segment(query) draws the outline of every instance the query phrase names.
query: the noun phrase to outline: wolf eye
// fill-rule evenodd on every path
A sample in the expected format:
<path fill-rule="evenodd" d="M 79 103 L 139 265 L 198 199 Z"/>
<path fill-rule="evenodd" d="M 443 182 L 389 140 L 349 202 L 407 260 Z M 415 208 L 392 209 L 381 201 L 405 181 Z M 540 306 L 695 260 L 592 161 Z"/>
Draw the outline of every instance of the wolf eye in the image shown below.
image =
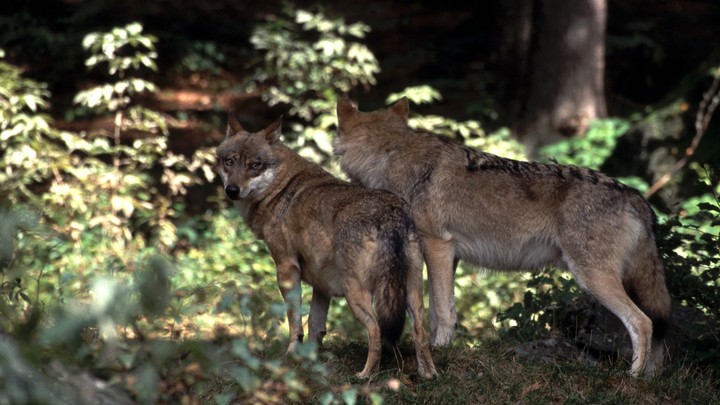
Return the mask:
<path fill-rule="evenodd" d="M 261 169 L 262 165 L 262 163 L 258 162 L 253 162 L 249 164 L 248 167 L 251 170 L 257 170 Z"/>
<path fill-rule="evenodd" d="M 224 160 L 224 165 L 227 166 L 232 166 L 234 162 L 232 158 L 228 158 Z"/>

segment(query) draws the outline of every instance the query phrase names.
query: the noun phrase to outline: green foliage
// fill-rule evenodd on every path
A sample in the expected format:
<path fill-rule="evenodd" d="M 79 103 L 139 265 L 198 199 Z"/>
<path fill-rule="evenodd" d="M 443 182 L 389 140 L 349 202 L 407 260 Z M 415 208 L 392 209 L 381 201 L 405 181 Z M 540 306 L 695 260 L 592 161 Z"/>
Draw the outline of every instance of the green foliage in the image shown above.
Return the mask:
<path fill-rule="evenodd" d="M 10 203 L 17 203 L 20 199 L 28 201 L 38 206 L 42 203 L 30 189 L 31 186 L 43 183 L 55 175 L 57 165 L 69 164 L 72 159 L 66 152 L 69 147 L 77 142 L 77 137 L 73 134 L 53 129 L 50 117 L 41 111 L 46 108 L 49 95 L 46 85 L 23 77 L 19 69 L 3 61 L 4 53 L 0 49 L 0 195 L 9 198 Z"/>
<path fill-rule="evenodd" d="M 467 344 L 473 344 L 483 337 L 496 337 L 496 327 L 504 324 L 496 324 L 503 319 L 496 319 L 499 310 L 522 298 L 522 289 L 526 287 L 527 274 L 518 272 L 491 272 L 466 266 L 461 263 L 455 277 L 455 286 L 456 307 L 460 328 L 458 335 L 462 337 Z"/>
<path fill-rule="evenodd" d="M 392 93 L 387 96 L 386 100 L 387 104 L 393 103 L 403 97 L 407 97 L 409 101 L 415 104 L 424 104 L 442 100 L 442 96 L 438 90 L 428 85 L 420 85 L 406 88 L 398 93 Z"/>
<path fill-rule="evenodd" d="M 599 170 L 602 165 L 612 153 L 614 151 L 618 138 L 624 135 L 630 127 L 630 123 L 626 120 L 617 118 L 610 118 L 592 121 L 586 134 L 581 137 L 577 137 L 543 147 L 538 153 L 541 156 L 546 156 L 563 164 L 569 164 Z"/>
<path fill-rule="evenodd" d="M 217 255 L 225 248 L 225 255 L 213 259 L 215 264 L 240 258 L 238 268 L 210 274 L 211 284 L 202 280 L 196 284 L 182 276 L 186 274 L 160 256 L 149 256 L 135 264 L 136 270 L 132 277 L 118 273 L 111 276 L 96 277 L 89 283 L 86 297 L 74 296 L 63 304 L 38 313 L 38 306 L 32 307 L 32 315 L 18 316 L 15 294 L 0 296 L 3 338 L 0 343 L 4 350 L 0 360 L 0 403 L 54 403 L 53 398 L 62 398 L 75 403 L 81 402 L 83 385 L 63 384 L 58 382 L 78 379 L 75 368 L 81 366 L 84 373 L 104 376 L 110 369 L 121 399 L 128 396 L 141 403 L 175 402 L 184 396 L 229 403 L 252 401 L 279 403 L 320 396 L 328 403 L 342 403 L 352 388 L 333 388 L 328 381 L 329 373 L 313 344 L 302 344 L 294 354 L 285 359 L 286 329 L 283 324 L 286 308 L 267 292 L 272 291 L 279 296 L 273 277 L 265 277 L 246 267 L 261 265 L 269 271 L 272 263 L 265 253 L 258 252 L 254 261 L 252 251 L 236 248 L 250 239 L 245 228 L 228 236 L 228 221 L 239 219 L 234 211 L 228 217 L 222 216 L 207 230 L 214 233 L 207 241 L 208 255 Z M 17 213 L 0 212 L 3 227 L 0 238 L 3 247 L 23 228 L 31 226 Z M 201 245 L 181 256 L 181 266 L 197 265 Z M 3 263 L 28 254 L 10 247 L 10 252 L 3 250 Z M 39 366 L 52 359 L 62 359 L 53 369 L 44 369 Z M 201 319 L 209 314 L 215 320 L 204 326 Z M 100 397 L 84 398 L 87 403 L 94 403 Z M 12 333 L 16 340 L 4 338 L 6 333 Z M 212 242 L 222 240 L 216 248 Z"/>
<path fill-rule="evenodd" d="M 291 113 L 310 121 L 316 113 L 328 110 L 315 103 L 307 103 L 308 98 L 313 99 L 318 97 L 327 99 L 326 92 L 340 91 L 345 92 L 358 85 L 367 86 L 375 83 L 374 75 L 379 71 L 377 61 L 371 51 L 363 44 L 347 39 L 362 39 L 370 28 L 362 23 L 346 24 L 343 19 L 330 19 L 320 12 L 316 13 L 288 8 L 284 12 L 284 16 L 267 22 L 256 27 L 250 39 L 256 49 L 265 51 L 263 66 L 256 72 L 255 77 L 259 82 L 270 81 L 272 86 L 264 97 L 272 105 L 283 102 L 292 105 Z"/>
<path fill-rule="evenodd" d="M 548 337 L 550 333 L 558 328 L 560 323 L 558 318 L 562 310 L 568 306 L 581 292 L 569 273 L 561 273 L 551 268 L 546 268 L 541 272 L 533 274 L 527 284 L 528 289 L 524 293 L 522 302 L 515 302 L 509 307 L 500 311 L 496 319 L 503 324 L 503 333 L 524 340 L 529 340 Z"/>
<path fill-rule="evenodd" d="M 378 63 L 372 52 L 357 40 L 362 39 L 369 30 L 367 25 L 360 23 L 348 24 L 342 19 L 330 19 L 321 12 L 315 13 L 298 9 L 286 8 L 282 16 L 271 19 L 255 28 L 250 39 L 256 50 L 264 52 L 263 61 L 254 74 L 255 85 L 266 84 L 267 88 L 263 93 L 263 99 L 271 106 L 282 103 L 290 106 L 289 113 L 311 124 L 293 123 L 289 132 L 296 134 L 289 139 L 301 155 L 320 163 L 327 163 L 332 153 L 332 129 L 336 121 L 334 110 L 340 94 L 345 93 L 357 86 L 369 86 L 375 83 L 375 76 L 379 71 Z"/>
<path fill-rule="evenodd" d="M 720 372 L 720 335 L 717 330 L 720 323 L 720 246 L 720 204 L 716 196 L 714 201 L 699 204 L 697 213 L 683 218 L 675 217 L 668 219 L 659 229 L 661 250 L 667 270 L 669 287 L 672 295 L 684 306 L 698 310 L 702 315 L 696 323 L 684 326 L 692 329 L 695 338 L 682 344 L 690 359 L 715 368 L 715 372 Z"/>
<path fill-rule="evenodd" d="M 226 62 L 227 57 L 213 42 L 197 41 L 193 41 L 188 45 L 187 53 L 180 62 L 180 66 L 189 72 L 205 72 L 213 74 L 219 74 L 221 65 Z"/>
<path fill-rule="evenodd" d="M 100 33 L 91 33 L 85 36 L 82 46 L 92 54 L 85 62 L 86 66 L 91 67 L 101 64 L 107 64 L 109 75 L 123 77 L 129 70 L 137 70 L 143 66 L 154 70 L 158 69 L 154 61 L 157 57 L 155 50 L 156 37 L 142 33 L 143 29 L 140 23 L 135 22 L 122 27 L 117 27 L 108 32 Z M 127 49 L 131 49 L 129 53 L 122 53 Z"/>
<path fill-rule="evenodd" d="M 100 113 L 107 111 L 114 113 L 121 113 L 130 106 L 132 96 L 146 92 L 153 92 L 157 89 L 153 83 L 138 77 L 127 76 L 143 68 L 158 70 L 155 61 L 157 54 L 155 50 L 156 37 L 149 35 L 144 35 L 142 25 L 138 23 L 131 23 L 124 27 L 115 28 L 109 32 L 103 33 L 89 33 L 83 40 L 83 46 L 90 54 L 84 64 L 90 69 L 99 66 L 105 65 L 108 76 L 118 80 L 113 83 L 108 83 L 96 86 L 78 93 L 75 98 L 75 103 L 82 106 Z M 165 122 L 156 113 L 138 106 L 134 106 L 134 113 L 129 115 L 129 121 L 126 117 L 120 116 L 120 122 L 117 115 L 115 124 L 119 131 L 135 128 L 152 132 L 161 131 L 167 133 Z"/>
<path fill-rule="evenodd" d="M 53 391 L 59 376 L 39 369 L 39 364 L 57 356 L 72 369 L 78 366 L 92 375 L 106 375 L 109 369 L 124 394 L 142 403 L 173 402 L 182 394 L 220 402 L 300 400 L 318 392 L 325 403 L 341 403 L 355 397 L 354 388 L 329 387 L 326 372 L 313 345 L 301 345 L 297 353 L 284 359 L 287 336 L 284 308 L 276 284 L 273 264 L 264 247 L 244 226 L 235 209 L 208 213 L 201 217 L 185 218 L 179 199 L 191 185 L 213 179 L 211 150 L 200 150 L 190 159 L 167 150 L 167 126 L 162 116 L 136 103 L 136 95 L 156 90 L 153 83 L 135 75 L 142 68 L 154 68 L 154 37 L 144 35 L 141 26 L 132 24 L 106 33 L 91 33 L 82 44 L 91 52 L 86 65 L 96 68 L 105 66 L 108 80 L 77 94 L 77 108 L 66 117 L 112 116 L 112 128 L 80 134 L 57 131 L 40 111 L 49 95 L 43 85 L 23 78 L 18 69 L 3 63 L 0 78 L 3 105 L 3 174 L 14 176 L 0 186 L 14 211 L 0 210 L 1 330 L 19 337 L 18 355 L 0 359 L 0 373 L 17 391 L 0 392 L 0 402 L 52 402 L 47 398 L 65 398 L 75 403 L 82 387 L 70 386 L 60 395 Z M 175 265 L 155 254 L 174 252 Z M 31 369 L 36 387 L 22 381 Z M 168 387 L 184 387 L 183 394 L 172 393 Z M 29 202 L 36 210 L 23 211 Z M 33 352 L 39 355 L 28 358 L 24 352 Z"/>
<path fill-rule="evenodd" d="M 214 177 L 210 168 L 211 152 L 200 149 L 192 159 L 170 152 L 167 147 L 167 125 L 162 115 L 133 102 L 133 97 L 142 93 L 155 91 L 156 87 L 152 82 L 131 75 L 141 68 L 156 69 L 155 36 L 144 35 L 140 24 L 133 23 L 106 33 L 90 33 L 85 38 L 82 45 L 91 53 L 85 64 L 89 67 L 105 66 L 108 77 L 116 79 L 113 83 L 99 85 L 78 93 L 74 101 L 86 111 L 102 115 L 108 113 L 113 115 L 113 126 L 110 133 L 103 131 L 87 135 L 97 147 L 84 149 L 101 159 L 111 158 L 112 164 L 85 159 L 84 165 L 71 172 L 79 182 L 73 187 L 52 190 L 53 197 L 60 202 L 83 196 L 76 209 L 86 214 L 82 221 L 76 221 L 79 227 L 98 226 L 109 241 L 101 250 L 108 249 L 115 254 L 120 263 L 127 263 L 147 245 L 134 229 L 134 222 L 144 223 L 144 232 L 154 236 L 153 242 L 163 251 L 170 249 L 176 241 L 176 229 L 171 219 L 178 214 L 173 197 L 185 194 L 188 187 L 201 181 L 194 173 L 200 169 L 208 180 Z M 159 183 L 149 172 L 159 166 L 162 171 Z M 125 134 L 132 131 L 134 135 L 131 144 L 126 145 Z M 97 195 L 97 188 L 105 191 L 104 195 Z"/>

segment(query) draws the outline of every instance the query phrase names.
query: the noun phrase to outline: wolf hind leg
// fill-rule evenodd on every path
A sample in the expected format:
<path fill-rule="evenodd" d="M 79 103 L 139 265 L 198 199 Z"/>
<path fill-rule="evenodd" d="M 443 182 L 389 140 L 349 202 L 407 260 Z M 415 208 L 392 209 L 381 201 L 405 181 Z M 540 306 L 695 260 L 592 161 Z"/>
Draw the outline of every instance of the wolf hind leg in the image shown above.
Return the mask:
<path fill-rule="evenodd" d="M 431 344 L 436 347 L 448 345 L 453 337 L 457 320 L 455 305 L 454 290 L 454 248 L 450 242 L 439 239 L 423 238 L 423 248 L 428 271 L 428 278 L 430 287 L 429 302 Z"/>
<path fill-rule="evenodd" d="M 374 313 L 372 305 L 372 294 L 365 288 L 361 282 L 354 277 L 348 276 L 345 281 L 346 293 L 346 300 L 351 311 L 356 318 L 366 326 L 368 337 L 368 354 L 365 366 L 362 371 L 355 374 L 359 378 L 366 379 L 376 372 L 379 368 L 382 345 L 380 327 Z"/>
<path fill-rule="evenodd" d="M 430 352 L 427 333 L 423 325 L 423 274 L 422 276 L 423 264 L 419 244 L 416 242 L 410 244 L 409 253 L 409 266 L 407 276 L 407 289 L 408 311 L 412 322 L 413 332 L 413 337 L 416 354 L 419 375 L 424 378 L 432 378 L 438 375 Z"/>
<path fill-rule="evenodd" d="M 632 299 L 637 305 L 652 321 L 652 344 L 646 366 L 642 374 L 647 377 L 653 376 L 659 372 L 663 364 L 665 352 L 664 340 L 670 320 L 672 303 L 667 287 L 664 268 L 657 248 L 654 239 L 648 238 L 639 244 L 636 254 L 632 257 L 626 283 L 625 283 Z"/>
<path fill-rule="evenodd" d="M 580 286 L 597 299 L 604 306 L 619 318 L 629 333 L 632 342 L 633 356 L 630 374 L 634 376 L 642 375 L 646 367 L 651 354 L 652 340 L 652 322 L 628 296 L 617 273 L 614 269 L 605 271 L 597 269 L 578 271 L 571 263 L 570 270 L 575 276 Z"/>
<path fill-rule="evenodd" d="M 310 313 L 308 321 L 309 329 L 309 341 L 317 343 L 318 347 L 322 346 L 322 341 L 327 332 L 326 329 L 326 323 L 330 302 L 330 298 L 326 296 L 316 289 L 314 288 L 311 302 Z"/>

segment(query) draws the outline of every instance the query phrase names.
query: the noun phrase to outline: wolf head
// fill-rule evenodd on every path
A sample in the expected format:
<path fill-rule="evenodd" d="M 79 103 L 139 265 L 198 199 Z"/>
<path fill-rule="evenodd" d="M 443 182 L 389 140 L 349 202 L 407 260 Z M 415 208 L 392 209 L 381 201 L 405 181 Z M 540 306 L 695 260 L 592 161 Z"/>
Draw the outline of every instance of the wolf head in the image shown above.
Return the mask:
<path fill-rule="evenodd" d="M 358 111 L 357 106 L 351 101 L 347 95 L 343 95 L 337 104 L 338 128 L 338 135 L 334 142 L 334 153 L 337 155 L 343 155 L 352 144 L 362 144 L 374 135 L 384 133 L 387 129 L 394 128 L 406 128 L 409 114 L 409 105 L 407 97 L 403 97 L 387 108 L 371 112 L 362 112 Z"/>
<path fill-rule="evenodd" d="M 279 139 L 281 131 L 282 116 L 267 128 L 255 133 L 250 133 L 243 128 L 234 116 L 230 114 L 228 118 L 228 124 L 226 138 L 217 149 L 217 170 L 223 181 L 225 193 L 229 199 L 236 201 L 251 198 L 260 198 L 272 184 L 277 175 L 281 161 L 274 149 L 280 145 Z"/>
<path fill-rule="evenodd" d="M 394 171 L 392 167 L 396 164 L 403 165 L 398 160 L 398 156 L 408 149 L 412 147 L 414 134 L 408 127 L 408 122 L 409 107 L 407 98 L 403 97 L 388 108 L 370 112 L 360 112 L 347 96 L 343 96 L 338 102 L 337 106 L 338 124 L 338 134 L 334 141 L 334 153 L 340 157 L 341 167 L 351 180 L 370 188 L 387 188 L 389 179 Z"/>

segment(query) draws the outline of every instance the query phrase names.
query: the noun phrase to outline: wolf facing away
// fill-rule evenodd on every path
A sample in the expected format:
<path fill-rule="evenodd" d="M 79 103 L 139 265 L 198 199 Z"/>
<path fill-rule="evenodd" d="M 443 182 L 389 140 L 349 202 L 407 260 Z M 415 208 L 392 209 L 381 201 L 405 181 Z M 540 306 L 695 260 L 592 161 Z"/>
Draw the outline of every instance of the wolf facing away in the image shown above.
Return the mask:
<path fill-rule="evenodd" d="M 303 338 L 300 280 L 310 283 L 313 289 L 309 319 L 309 339 L 320 344 L 326 332 L 326 320 L 331 298 L 344 296 L 353 314 L 366 327 L 369 341 L 368 355 L 364 369 L 356 375 L 365 379 L 378 370 L 382 338 L 394 345 L 402 333 L 407 308 L 413 323 L 413 334 L 419 374 L 426 379 L 437 375 L 431 356 L 423 321 L 422 269 L 423 263 L 422 253 L 409 209 L 402 199 L 387 191 L 368 189 L 339 180 L 317 165 L 302 158 L 280 142 L 281 118 L 262 131 L 255 133 L 246 132 L 234 117 L 230 114 L 226 138 L 217 149 L 217 163 L 225 193 L 240 211 L 247 225 L 259 239 L 264 240 L 276 265 L 279 288 L 286 303 L 290 334 L 289 353 Z"/>
<path fill-rule="evenodd" d="M 664 269 L 655 241 L 655 215 L 639 192 L 593 170 L 571 166 L 523 162 L 498 157 L 433 134 L 410 129 L 407 123 L 409 108 L 407 98 L 402 98 L 390 107 L 372 112 L 360 112 L 345 95 L 337 104 L 338 135 L 335 141 L 335 153 L 341 157 L 341 166 L 352 180 L 368 187 L 389 190 L 401 196 L 409 203 L 422 244 L 430 286 L 430 332 L 432 346 L 446 345 L 451 341 L 457 319 L 453 292 L 455 268 L 459 259 L 480 267 L 497 270 L 535 270 L 551 265 L 570 271 L 578 284 L 618 317 L 629 332 L 633 349 L 631 375 L 651 376 L 661 368 L 664 355 L 663 341 L 671 310 L 671 301 L 666 285 Z"/>

